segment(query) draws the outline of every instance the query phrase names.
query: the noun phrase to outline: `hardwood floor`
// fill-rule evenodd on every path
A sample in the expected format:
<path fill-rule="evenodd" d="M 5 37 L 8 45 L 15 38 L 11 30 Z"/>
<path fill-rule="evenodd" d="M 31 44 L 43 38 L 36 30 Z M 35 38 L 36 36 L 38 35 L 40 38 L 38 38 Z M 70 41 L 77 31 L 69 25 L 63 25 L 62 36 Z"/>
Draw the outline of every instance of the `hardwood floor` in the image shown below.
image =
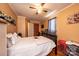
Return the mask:
<path fill-rule="evenodd" d="M 61 54 L 61 51 L 57 51 L 57 55 L 55 55 L 55 54 L 54 50 L 55 52 L 54 48 L 47 56 L 65 56 L 62 52 Z"/>

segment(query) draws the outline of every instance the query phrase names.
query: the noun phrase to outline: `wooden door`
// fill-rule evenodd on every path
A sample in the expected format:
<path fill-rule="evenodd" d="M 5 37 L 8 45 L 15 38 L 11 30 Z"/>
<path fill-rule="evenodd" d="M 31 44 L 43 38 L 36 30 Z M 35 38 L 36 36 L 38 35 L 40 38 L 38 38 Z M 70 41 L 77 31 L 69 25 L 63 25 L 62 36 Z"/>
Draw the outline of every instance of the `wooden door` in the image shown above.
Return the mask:
<path fill-rule="evenodd" d="M 26 20 L 25 24 L 26 22 L 26 37 L 28 37 L 28 22 L 26 18 L 25 22 Z"/>
<path fill-rule="evenodd" d="M 39 32 L 39 24 L 36 24 L 35 22 L 34 27 L 34 36 L 37 36 Z"/>

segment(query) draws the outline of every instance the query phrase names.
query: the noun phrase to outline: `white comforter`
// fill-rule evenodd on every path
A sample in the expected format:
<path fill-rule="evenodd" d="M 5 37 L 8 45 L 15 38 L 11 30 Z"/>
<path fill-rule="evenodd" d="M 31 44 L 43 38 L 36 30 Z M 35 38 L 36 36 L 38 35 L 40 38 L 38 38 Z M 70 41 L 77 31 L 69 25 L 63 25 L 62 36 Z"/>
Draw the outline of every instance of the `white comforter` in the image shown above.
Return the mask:
<path fill-rule="evenodd" d="M 51 40 L 45 37 L 41 36 L 39 36 L 38 39 L 36 39 L 33 37 L 22 38 L 14 45 L 9 48 L 8 49 L 8 55 L 11 56 L 44 56 L 51 52 L 52 49 L 56 46 L 54 42 Z"/>

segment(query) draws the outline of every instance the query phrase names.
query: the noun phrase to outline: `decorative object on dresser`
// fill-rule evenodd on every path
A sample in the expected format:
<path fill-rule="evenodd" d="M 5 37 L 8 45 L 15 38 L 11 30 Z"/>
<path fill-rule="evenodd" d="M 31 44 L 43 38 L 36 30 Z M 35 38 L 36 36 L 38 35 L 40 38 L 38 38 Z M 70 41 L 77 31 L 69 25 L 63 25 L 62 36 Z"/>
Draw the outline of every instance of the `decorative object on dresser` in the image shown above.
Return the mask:
<path fill-rule="evenodd" d="M 14 19 L 10 16 L 8 16 L 1 11 L 0 12 L 0 17 L 2 20 L 14 25 L 16 25 L 15 19 Z"/>

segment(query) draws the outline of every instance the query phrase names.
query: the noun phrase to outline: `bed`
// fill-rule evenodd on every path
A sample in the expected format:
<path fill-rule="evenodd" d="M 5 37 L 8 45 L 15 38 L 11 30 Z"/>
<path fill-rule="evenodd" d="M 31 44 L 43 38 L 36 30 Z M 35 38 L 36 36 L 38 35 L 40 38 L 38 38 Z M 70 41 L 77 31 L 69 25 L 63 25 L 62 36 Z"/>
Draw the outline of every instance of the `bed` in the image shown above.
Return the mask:
<path fill-rule="evenodd" d="M 34 36 L 32 37 L 18 38 L 16 39 L 19 39 L 15 44 L 10 47 L 7 48 L 8 52 L 8 56 L 45 56 L 49 54 L 52 50 L 52 49 L 56 47 L 56 45 L 54 41 L 50 40 L 50 39 L 43 36 L 35 36 L 37 37 Z"/>

